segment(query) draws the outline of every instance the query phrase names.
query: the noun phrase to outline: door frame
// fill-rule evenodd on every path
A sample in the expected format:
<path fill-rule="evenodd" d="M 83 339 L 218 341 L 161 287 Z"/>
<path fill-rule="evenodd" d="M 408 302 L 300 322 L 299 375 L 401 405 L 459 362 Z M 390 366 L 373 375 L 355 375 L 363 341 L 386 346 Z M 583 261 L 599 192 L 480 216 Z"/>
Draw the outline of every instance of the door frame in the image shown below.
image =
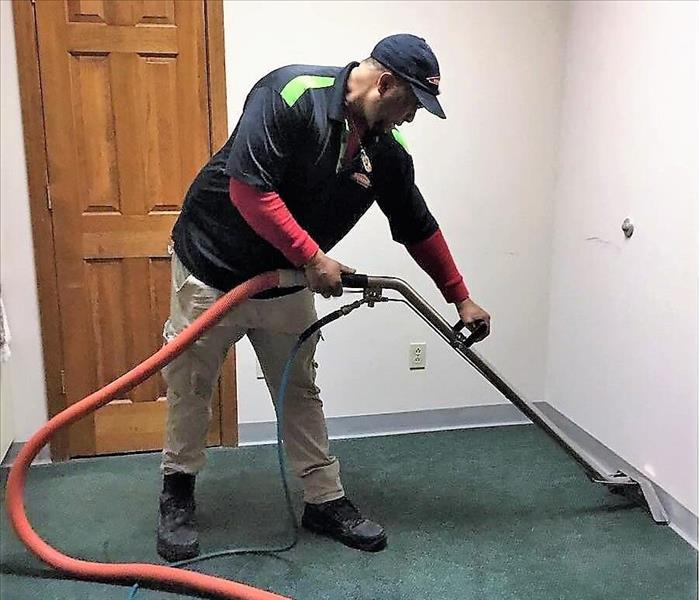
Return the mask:
<path fill-rule="evenodd" d="M 67 400 L 64 392 L 61 319 L 58 298 L 54 235 L 48 190 L 46 142 L 39 63 L 37 25 L 35 13 L 35 2 L 40 0 L 13 0 L 13 13 L 17 62 L 29 196 L 29 205 L 37 281 L 41 336 L 48 415 L 52 418 L 67 407 Z M 225 67 L 223 0 L 201 0 L 204 4 L 211 155 L 224 144 L 228 136 Z M 236 446 L 238 441 L 236 380 L 235 373 L 235 348 L 232 348 L 221 375 L 221 440 L 223 446 Z M 64 430 L 57 433 L 49 443 L 52 461 L 62 461 L 70 458 L 68 432 Z"/>

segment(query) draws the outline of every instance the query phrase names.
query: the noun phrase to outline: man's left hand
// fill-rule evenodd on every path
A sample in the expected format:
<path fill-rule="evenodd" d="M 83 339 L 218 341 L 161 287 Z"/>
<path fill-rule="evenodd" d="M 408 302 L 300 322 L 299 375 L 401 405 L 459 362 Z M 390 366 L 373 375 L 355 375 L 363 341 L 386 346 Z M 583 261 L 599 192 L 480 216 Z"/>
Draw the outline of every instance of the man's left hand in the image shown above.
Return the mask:
<path fill-rule="evenodd" d="M 481 340 L 490 334 L 490 325 L 491 319 L 490 314 L 483 309 L 469 298 L 455 304 L 461 321 L 465 323 L 467 328 L 472 331 L 477 325 L 477 321 L 485 321 L 487 325 L 487 331 Z"/>

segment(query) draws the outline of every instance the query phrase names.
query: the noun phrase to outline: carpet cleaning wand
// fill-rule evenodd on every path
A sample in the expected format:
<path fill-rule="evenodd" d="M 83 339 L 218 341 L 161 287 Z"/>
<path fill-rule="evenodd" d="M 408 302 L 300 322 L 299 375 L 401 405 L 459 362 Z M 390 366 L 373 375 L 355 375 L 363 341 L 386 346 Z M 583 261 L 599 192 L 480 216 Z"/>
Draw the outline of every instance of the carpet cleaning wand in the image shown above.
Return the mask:
<path fill-rule="evenodd" d="M 613 492 L 625 495 L 648 510 L 657 524 L 668 524 L 668 518 L 655 489 L 650 481 L 639 475 L 632 478 L 620 471 L 608 475 L 605 468 L 545 415 L 540 409 L 530 403 L 525 402 L 521 397 L 486 361 L 470 348 L 473 343 L 480 340 L 485 332 L 485 322 L 477 325 L 472 335 L 467 338 L 461 333 L 463 321 L 452 327 L 411 287 L 401 279 L 390 277 L 371 276 L 359 274 L 342 274 L 343 287 L 362 289 L 370 307 L 379 302 L 391 300 L 383 296 L 383 290 L 392 290 L 404 297 L 403 301 L 416 313 L 482 375 L 509 401 L 534 423 L 542 429 L 584 469 L 591 481 L 607 486 Z"/>

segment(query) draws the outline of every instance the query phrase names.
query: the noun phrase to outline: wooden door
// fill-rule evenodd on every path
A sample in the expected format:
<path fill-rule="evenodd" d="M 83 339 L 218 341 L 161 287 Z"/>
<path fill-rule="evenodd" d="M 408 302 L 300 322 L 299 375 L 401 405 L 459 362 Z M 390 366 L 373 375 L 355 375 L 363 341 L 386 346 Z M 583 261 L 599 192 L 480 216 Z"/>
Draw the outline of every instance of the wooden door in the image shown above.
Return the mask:
<path fill-rule="evenodd" d="M 35 5 L 50 198 L 62 340 L 63 384 L 67 405 L 77 401 L 130 369 L 162 345 L 162 327 L 168 315 L 170 283 L 169 235 L 189 183 L 211 154 L 204 1 L 164 0 L 39 0 Z M 156 449 L 162 446 L 166 407 L 162 377 L 158 375 L 73 426 L 69 434 L 69 456 Z M 209 444 L 221 443 L 221 399 L 215 392 Z"/>

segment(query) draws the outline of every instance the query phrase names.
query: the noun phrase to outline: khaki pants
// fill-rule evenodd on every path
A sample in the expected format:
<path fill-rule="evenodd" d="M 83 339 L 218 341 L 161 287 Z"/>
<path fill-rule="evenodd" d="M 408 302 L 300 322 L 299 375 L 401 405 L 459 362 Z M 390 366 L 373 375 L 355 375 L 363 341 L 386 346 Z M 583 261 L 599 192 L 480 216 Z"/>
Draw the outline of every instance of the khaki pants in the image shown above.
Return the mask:
<path fill-rule="evenodd" d="M 279 298 L 260 300 L 248 300 L 228 313 L 217 325 L 208 331 L 185 352 L 162 370 L 167 386 L 168 415 L 166 439 L 162 460 L 163 474 L 178 472 L 196 474 L 205 464 L 206 437 L 211 417 L 211 397 L 222 363 L 229 348 L 245 335 L 249 338 L 259 359 L 272 399 L 276 400 L 284 366 L 299 334 L 317 319 L 312 293 L 308 289 Z M 336 499 L 344 495 L 339 475 L 339 461 L 329 454 L 329 445 L 319 388 L 315 384 L 316 366 L 314 356 L 318 335 L 305 342 L 295 359 L 284 401 L 284 441 L 293 471 L 303 481 L 305 502 L 318 503 Z M 164 327 L 164 339 L 169 341 L 199 316 L 223 294 L 192 276 L 173 252 L 172 259 L 172 283 L 170 316 Z"/>

